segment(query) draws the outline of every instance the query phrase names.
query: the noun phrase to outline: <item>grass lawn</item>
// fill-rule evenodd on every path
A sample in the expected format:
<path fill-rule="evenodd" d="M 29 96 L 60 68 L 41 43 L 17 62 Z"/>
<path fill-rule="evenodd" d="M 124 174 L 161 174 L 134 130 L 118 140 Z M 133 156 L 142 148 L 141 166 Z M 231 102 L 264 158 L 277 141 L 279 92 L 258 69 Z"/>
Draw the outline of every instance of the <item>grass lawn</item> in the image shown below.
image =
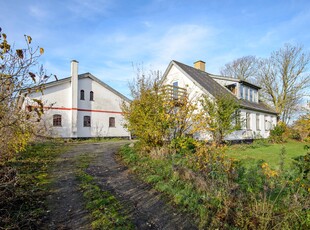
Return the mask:
<path fill-rule="evenodd" d="M 286 152 L 284 161 L 285 163 L 285 167 L 288 168 L 293 161 L 293 158 L 303 155 L 305 155 L 307 151 L 304 149 L 305 143 L 292 140 L 288 140 L 286 143 L 280 144 L 272 144 L 265 142 L 255 142 L 252 144 L 242 144 L 229 146 L 226 154 L 230 157 L 235 158 L 242 161 L 247 165 L 252 163 L 258 160 L 262 160 L 266 161 L 269 165 L 275 169 L 279 167 L 280 158 L 280 154 L 282 147 L 285 147 L 285 152 Z"/>

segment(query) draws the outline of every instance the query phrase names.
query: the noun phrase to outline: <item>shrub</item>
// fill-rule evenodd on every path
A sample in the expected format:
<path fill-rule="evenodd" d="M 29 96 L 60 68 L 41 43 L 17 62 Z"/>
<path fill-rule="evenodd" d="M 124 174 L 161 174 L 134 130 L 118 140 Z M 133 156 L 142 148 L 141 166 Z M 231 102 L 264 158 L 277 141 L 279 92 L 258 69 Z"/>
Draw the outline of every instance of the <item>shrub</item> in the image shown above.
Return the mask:
<path fill-rule="evenodd" d="M 174 138 L 171 142 L 170 146 L 178 153 L 182 154 L 189 153 L 194 153 L 196 148 L 197 142 L 197 140 L 196 140 L 191 137 L 177 137 L 179 138 Z"/>
<path fill-rule="evenodd" d="M 281 122 L 277 122 L 279 123 L 270 131 L 270 141 L 273 143 L 281 143 L 285 142 L 283 135 L 285 132 L 287 128 L 286 127 L 285 123 Z"/>

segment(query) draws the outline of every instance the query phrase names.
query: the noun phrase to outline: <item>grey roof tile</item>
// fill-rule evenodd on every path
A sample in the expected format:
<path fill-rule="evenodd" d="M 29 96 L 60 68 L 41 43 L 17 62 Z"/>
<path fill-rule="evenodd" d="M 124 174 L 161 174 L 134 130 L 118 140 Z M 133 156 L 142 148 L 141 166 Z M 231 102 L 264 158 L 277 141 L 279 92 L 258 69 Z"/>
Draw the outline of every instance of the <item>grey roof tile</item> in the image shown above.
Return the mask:
<path fill-rule="evenodd" d="M 215 97 L 220 96 L 232 96 L 237 100 L 238 100 L 242 108 L 247 109 L 264 112 L 275 114 L 277 114 L 277 112 L 273 109 L 264 103 L 260 101 L 259 103 L 251 102 L 243 99 L 239 99 L 226 88 L 221 85 L 212 78 L 209 73 L 200 70 L 190 66 L 184 64 L 174 60 L 172 62 L 174 63 L 178 66 L 191 78 L 196 82 L 203 88 L 208 92 Z"/>

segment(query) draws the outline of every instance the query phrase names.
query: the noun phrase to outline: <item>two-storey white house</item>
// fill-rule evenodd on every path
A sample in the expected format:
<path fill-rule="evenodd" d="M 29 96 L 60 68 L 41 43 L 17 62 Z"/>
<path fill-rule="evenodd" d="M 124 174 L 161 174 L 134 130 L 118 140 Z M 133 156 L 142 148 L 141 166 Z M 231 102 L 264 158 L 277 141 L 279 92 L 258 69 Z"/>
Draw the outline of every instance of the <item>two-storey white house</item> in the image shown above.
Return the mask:
<path fill-rule="evenodd" d="M 42 122 L 52 136 L 67 138 L 102 137 L 130 137 L 130 133 L 123 127 L 123 119 L 121 105 L 124 102 L 129 102 L 129 99 L 89 73 L 78 74 L 78 62 L 74 60 L 71 63 L 71 77 L 66 78 L 47 83 L 44 87 L 43 93 L 39 92 L 32 92 L 25 100 L 25 106 L 31 105 L 31 99 L 39 99 L 43 101 L 45 113 L 42 118 Z"/>
<path fill-rule="evenodd" d="M 178 87 L 187 89 L 190 98 L 197 98 L 197 101 L 203 94 L 213 98 L 220 95 L 230 95 L 236 98 L 239 102 L 241 107 L 240 112 L 241 119 L 243 125 L 241 129 L 234 132 L 226 137 L 227 140 L 244 140 L 258 138 L 268 138 L 270 131 L 277 123 L 277 113 L 271 108 L 261 101 L 259 99 L 259 93 L 260 87 L 243 80 L 210 74 L 205 71 L 205 62 L 201 61 L 195 62 L 193 67 L 184 64 L 173 60 L 170 63 L 164 74 L 163 79 L 164 84 L 170 85 L 177 90 Z M 203 139 L 209 136 L 197 133 L 196 138 Z"/>

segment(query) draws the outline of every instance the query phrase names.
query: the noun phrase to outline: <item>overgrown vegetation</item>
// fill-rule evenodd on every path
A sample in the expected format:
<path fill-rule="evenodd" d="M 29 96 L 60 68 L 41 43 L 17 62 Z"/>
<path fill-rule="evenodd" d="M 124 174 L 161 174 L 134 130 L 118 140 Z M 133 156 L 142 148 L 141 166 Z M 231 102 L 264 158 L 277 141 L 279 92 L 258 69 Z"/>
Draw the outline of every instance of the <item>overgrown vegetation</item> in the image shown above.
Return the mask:
<path fill-rule="evenodd" d="M 125 211 L 119 202 L 110 192 L 106 191 L 102 191 L 98 185 L 97 186 L 95 182 L 93 177 L 85 172 L 85 170 L 88 166 L 91 160 L 91 155 L 81 155 L 78 160 L 77 172 L 77 176 L 80 182 L 80 188 L 82 189 L 84 197 L 86 200 L 86 208 L 90 211 L 92 220 L 91 225 L 93 229 L 134 229 L 134 227 Z"/>
<path fill-rule="evenodd" d="M 207 131 L 211 133 L 212 138 L 215 142 L 218 145 L 222 144 L 226 136 L 236 130 L 241 129 L 241 124 L 239 110 L 240 106 L 238 102 L 235 98 L 227 96 L 217 96 L 216 98 L 212 99 L 205 96 L 201 101 L 202 107 L 202 114 L 204 114 L 203 119 L 200 123 L 205 126 Z"/>
<path fill-rule="evenodd" d="M 0 163 L 4 162 L 15 156 L 15 154 L 24 150 L 28 143 L 35 134 L 41 133 L 42 129 L 38 129 L 36 124 L 40 119 L 43 112 L 43 105 L 41 101 L 34 99 L 32 102 L 33 106 L 29 106 L 27 111 L 23 106 L 24 98 L 31 91 L 31 87 L 36 86 L 36 90 L 39 91 L 42 89 L 42 85 L 48 78 L 44 73 L 43 68 L 38 66 L 38 59 L 44 52 L 43 48 L 38 47 L 34 48 L 32 46 L 32 38 L 26 35 L 24 36 L 26 48 L 20 48 L 16 49 L 8 42 L 6 34 L 1 32 L 1 27 L 0 29 L 0 150 Z M 38 68 L 37 74 L 33 69 Z"/>
<path fill-rule="evenodd" d="M 52 181 L 48 174 L 49 169 L 59 154 L 66 150 L 65 146 L 59 142 L 46 142 L 37 144 L 28 145 L 25 150 L 15 157 L 4 163 L 0 164 L 0 229 L 37 229 L 41 224 L 47 208 L 44 202 L 49 192 L 49 186 Z"/>
<path fill-rule="evenodd" d="M 128 129 L 134 133 L 139 139 L 134 148 L 124 147 L 121 153 L 124 162 L 145 181 L 152 184 L 158 190 L 166 194 L 176 204 L 196 216 L 199 227 L 203 229 L 291 229 L 305 229 L 310 228 L 310 198 L 309 152 L 305 157 L 306 152 L 303 148 L 294 150 L 295 156 L 294 164 L 288 166 L 287 153 L 291 151 L 283 145 L 287 140 L 287 128 L 284 122 L 280 123 L 271 131 L 271 136 L 269 140 L 256 140 L 252 145 L 240 147 L 247 149 L 264 149 L 265 154 L 278 156 L 276 161 L 271 164 L 267 162 L 268 156 L 262 159 L 256 158 L 251 161 L 233 159 L 226 154 L 228 147 L 222 145 L 224 137 L 241 126 L 238 111 L 239 105 L 234 99 L 219 97 L 214 99 L 204 98 L 193 106 L 189 106 L 189 100 L 179 101 L 179 88 L 174 86 L 172 97 L 168 95 L 158 79 L 147 78 L 144 74 L 138 74 L 137 80 L 131 89 L 134 99 L 132 103 L 123 107 Z M 191 137 L 198 131 L 212 136 L 212 142 L 197 141 Z"/>
<path fill-rule="evenodd" d="M 187 154 L 173 153 L 167 148 L 163 148 L 151 151 L 148 155 L 140 149 L 138 144 L 134 149 L 127 146 L 122 149 L 121 155 L 125 163 L 144 180 L 149 183 L 153 184 L 154 188 L 166 194 L 176 204 L 195 215 L 200 228 L 221 229 L 270 229 L 274 228 L 285 229 L 306 229 L 310 227 L 309 199 L 310 187 L 309 163 L 309 155 L 303 156 L 293 165 L 288 169 L 283 168 L 283 162 L 286 155 L 284 147 L 278 154 L 279 166 L 277 170 L 262 160 L 256 161 L 246 167 L 239 161 L 229 158 L 225 153 L 225 148 L 198 142 L 195 145 L 195 151 L 189 150 Z"/>

